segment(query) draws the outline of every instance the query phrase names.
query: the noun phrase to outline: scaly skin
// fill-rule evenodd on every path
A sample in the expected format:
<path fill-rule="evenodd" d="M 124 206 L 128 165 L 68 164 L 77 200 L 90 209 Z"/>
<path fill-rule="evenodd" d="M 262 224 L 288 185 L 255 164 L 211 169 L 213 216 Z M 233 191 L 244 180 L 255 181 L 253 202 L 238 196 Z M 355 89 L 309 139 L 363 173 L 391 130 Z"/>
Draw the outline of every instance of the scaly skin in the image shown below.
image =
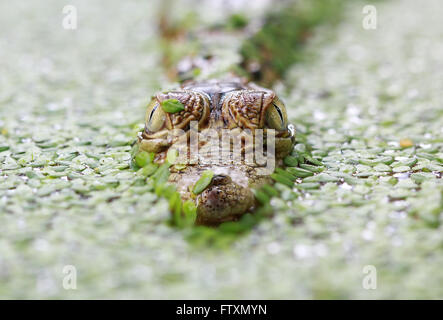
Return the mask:
<path fill-rule="evenodd" d="M 287 124 L 285 107 L 272 91 L 237 79 L 226 81 L 213 80 L 201 83 L 190 83 L 177 90 L 159 93 L 154 97 L 147 110 L 145 130 L 139 135 L 139 144 L 140 150 L 156 153 L 155 161 L 160 163 L 165 160 L 167 152 L 172 145 L 176 146 L 181 142 L 184 146 L 189 146 L 188 137 L 193 129 L 189 126 L 191 121 L 198 121 L 199 133 L 208 129 L 214 129 L 219 132 L 224 129 L 229 129 L 235 134 L 239 134 L 248 128 L 252 132 L 257 129 L 275 129 L 275 166 L 282 166 L 282 158 L 292 151 L 294 143 L 294 131 L 292 126 Z M 195 163 L 187 164 L 186 167 L 171 166 L 169 181 L 177 186 L 183 200 L 193 199 L 197 206 L 197 224 L 215 225 L 222 222 L 235 220 L 255 206 L 255 200 L 252 189 L 272 182 L 270 176 L 259 173 L 259 166 L 241 159 L 227 159 L 204 150 L 212 145 L 203 139 L 198 141 L 199 151 Z M 205 170 L 211 170 L 215 173 L 211 183 L 201 194 L 196 196 L 190 191 Z M 185 110 L 175 113 L 165 113 L 161 108 L 161 102 L 167 99 L 177 99 L 185 106 Z M 180 135 L 173 138 L 167 135 L 174 129 L 184 130 Z"/>

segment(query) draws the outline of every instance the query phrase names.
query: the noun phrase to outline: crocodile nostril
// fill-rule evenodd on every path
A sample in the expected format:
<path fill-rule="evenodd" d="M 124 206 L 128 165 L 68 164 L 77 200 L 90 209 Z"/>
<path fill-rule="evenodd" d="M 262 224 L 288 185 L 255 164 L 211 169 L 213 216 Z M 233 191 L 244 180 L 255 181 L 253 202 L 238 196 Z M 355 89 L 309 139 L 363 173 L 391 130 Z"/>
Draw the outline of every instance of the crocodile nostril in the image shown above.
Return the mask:
<path fill-rule="evenodd" d="M 222 174 L 217 174 L 216 176 L 215 174 L 212 180 L 212 185 L 215 186 L 220 185 L 224 185 L 228 184 L 232 182 L 232 180 L 229 176 Z"/>
<path fill-rule="evenodd" d="M 222 177 L 218 177 L 222 182 L 227 178 L 230 183 L 221 185 L 211 186 L 198 195 L 197 200 L 197 224 L 218 224 L 225 221 L 231 221 L 236 219 L 249 210 L 254 204 L 254 196 L 251 190 L 248 188 L 243 187 L 231 181 L 230 177 L 224 176 Z"/>

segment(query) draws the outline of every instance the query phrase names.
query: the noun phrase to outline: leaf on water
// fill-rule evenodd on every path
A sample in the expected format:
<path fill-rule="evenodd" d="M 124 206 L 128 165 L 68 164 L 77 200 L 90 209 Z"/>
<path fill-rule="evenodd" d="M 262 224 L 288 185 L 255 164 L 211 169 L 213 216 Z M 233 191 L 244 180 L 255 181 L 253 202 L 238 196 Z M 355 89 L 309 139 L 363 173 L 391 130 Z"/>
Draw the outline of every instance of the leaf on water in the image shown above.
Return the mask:
<path fill-rule="evenodd" d="M 324 171 L 325 168 L 323 167 L 317 166 L 306 164 L 300 164 L 300 168 L 313 172 L 318 173 Z"/>
<path fill-rule="evenodd" d="M 160 166 L 152 176 L 153 181 L 154 179 L 155 185 L 155 186 L 159 186 L 165 184 L 167 181 L 169 177 L 169 168 L 170 164 L 166 162 Z"/>
<path fill-rule="evenodd" d="M 143 152 L 139 152 L 135 157 L 135 161 L 138 167 L 142 168 L 148 164 L 152 163 L 153 159 L 154 159 L 154 155 L 153 153 L 149 153 L 145 151 L 141 151 Z"/>
<path fill-rule="evenodd" d="M 297 167 L 298 165 L 298 159 L 296 157 L 290 156 L 286 156 L 284 159 L 284 163 L 286 166 L 293 167 Z"/>
<path fill-rule="evenodd" d="M 197 210 L 196 206 L 194 202 L 190 200 L 188 200 L 184 202 L 182 206 L 183 207 L 184 219 L 186 221 L 186 225 L 190 225 L 188 226 L 194 225 L 195 221 L 197 217 Z"/>
<path fill-rule="evenodd" d="M 270 198 L 264 191 L 260 190 L 255 190 L 255 196 L 258 201 L 263 205 L 270 202 Z"/>
<path fill-rule="evenodd" d="M 401 139 L 399 144 L 400 144 L 401 149 L 402 148 L 408 148 L 414 146 L 414 142 L 410 139 L 406 138 L 405 139 Z"/>
<path fill-rule="evenodd" d="M 323 163 L 320 161 L 308 155 L 304 155 L 305 159 L 314 165 L 321 166 L 323 166 Z"/>
<path fill-rule="evenodd" d="M 282 175 L 277 173 L 273 173 L 272 175 L 271 173 L 271 178 L 275 180 L 277 182 L 285 185 L 291 188 L 293 185 L 294 184 L 293 181 L 292 181 L 286 177 Z"/>
<path fill-rule="evenodd" d="M 280 168 L 276 168 L 275 170 L 275 174 L 276 173 L 282 176 L 283 176 L 288 179 L 292 181 L 294 181 L 298 178 L 289 172 Z"/>
<path fill-rule="evenodd" d="M 262 186 L 262 190 L 268 195 L 271 197 L 275 197 L 278 196 L 279 192 L 273 187 L 267 184 L 266 184 Z"/>
<path fill-rule="evenodd" d="M 300 168 L 295 168 L 291 167 L 293 168 L 287 168 L 287 171 L 294 175 L 295 176 L 301 178 L 303 178 L 314 175 L 313 172 Z"/>
<path fill-rule="evenodd" d="M 172 212 L 174 219 L 175 222 L 177 226 L 181 226 L 181 208 L 182 204 L 181 202 L 180 195 L 178 192 L 174 192 L 170 195 L 169 200 L 169 207 L 171 212 Z"/>
<path fill-rule="evenodd" d="M 154 163 L 150 163 L 137 171 L 138 176 L 139 175 L 146 176 L 144 177 L 150 176 L 153 174 L 154 174 L 158 167 L 158 165 Z"/>

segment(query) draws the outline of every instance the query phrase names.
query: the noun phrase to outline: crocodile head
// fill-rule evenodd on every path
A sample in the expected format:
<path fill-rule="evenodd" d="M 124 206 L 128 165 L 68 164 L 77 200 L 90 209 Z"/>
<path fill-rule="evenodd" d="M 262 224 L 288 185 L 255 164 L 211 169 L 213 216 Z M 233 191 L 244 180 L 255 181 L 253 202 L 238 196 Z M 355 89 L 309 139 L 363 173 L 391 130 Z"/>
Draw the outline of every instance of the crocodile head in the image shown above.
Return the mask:
<path fill-rule="evenodd" d="M 235 220 L 254 207 L 255 201 L 252 189 L 273 181 L 269 177 L 275 166 L 281 166 L 283 157 L 292 151 L 294 144 L 294 127 L 288 123 L 285 106 L 273 91 L 236 79 L 231 81 L 212 81 L 196 83 L 189 83 L 180 89 L 162 92 L 154 96 L 147 109 L 144 130 L 139 136 L 139 146 L 141 150 L 156 153 L 155 162 L 162 163 L 172 148 L 180 150 L 181 160 L 179 165 L 171 166 L 169 181 L 177 186 L 183 200 L 193 199 L 197 206 L 197 224 L 218 224 L 222 222 Z M 205 169 L 215 172 L 211 182 L 204 191 L 196 196 L 190 191 Z M 170 99 L 177 99 L 185 109 L 177 112 L 166 112 L 161 103 Z M 256 148 L 260 143 L 262 149 L 259 153 Z M 269 162 L 274 166 L 269 168 Z"/>

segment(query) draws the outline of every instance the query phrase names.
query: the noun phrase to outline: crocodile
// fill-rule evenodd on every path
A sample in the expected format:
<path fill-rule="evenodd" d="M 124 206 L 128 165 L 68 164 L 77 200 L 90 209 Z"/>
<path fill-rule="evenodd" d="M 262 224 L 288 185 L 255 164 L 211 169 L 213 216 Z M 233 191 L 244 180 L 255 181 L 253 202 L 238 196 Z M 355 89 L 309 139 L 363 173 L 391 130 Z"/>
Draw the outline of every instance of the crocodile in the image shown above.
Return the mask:
<path fill-rule="evenodd" d="M 283 166 L 283 158 L 292 151 L 295 141 L 295 133 L 294 126 L 288 123 L 285 105 L 273 91 L 239 78 L 218 80 L 216 79 L 200 82 L 187 81 L 178 89 L 160 92 L 154 95 L 147 108 L 144 129 L 138 136 L 139 150 L 155 153 L 154 162 L 159 163 L 165 162 L 171 149 L 180 149 L 176 145 L 187 146 L 185 156 L 194 160 L 170 167 L 169 182 L 175 185 L 183 201 L 188 200 L 194 201 L 197 208 L 196 224 L 205 225 L 217 225 L 223 222 L 237 220 L 245 213 L 253 211 L 257 204 L 254 196 L 253 189 L 272 182 L 269 171 L 263 175 L 263 164 L 254 159 L 248 162 L 245 155 L 249 145 L 246 141 L 264 141 L 264 153 L 267 157 L 272 152 L 275 167 Z M 229 132 L 232 137 L 241 137 L 235 143 L 232 139 L 214 152 L 212 147 L 219 144 L 221 140 L 198 139 L 196 149 L 189 148 L 191 133 L 202 133 L 210 131 L 214 133 Z M 211 170 L 214 175 L 209 185 L 198 196 L 192 192 L 192 188 L 205 170 Z M 177 112 L 166 112 L 162 106 L 165 101 L 176 101 L 184 108 Z M 272 130 L 273 136 L 273 149 L 268 149 L 267 138 Z M 241 156 L 233 156 L 234 143 L 241 152 Z M 264 140 L 259 140 L 255 134 L 261 130 Z"/>

